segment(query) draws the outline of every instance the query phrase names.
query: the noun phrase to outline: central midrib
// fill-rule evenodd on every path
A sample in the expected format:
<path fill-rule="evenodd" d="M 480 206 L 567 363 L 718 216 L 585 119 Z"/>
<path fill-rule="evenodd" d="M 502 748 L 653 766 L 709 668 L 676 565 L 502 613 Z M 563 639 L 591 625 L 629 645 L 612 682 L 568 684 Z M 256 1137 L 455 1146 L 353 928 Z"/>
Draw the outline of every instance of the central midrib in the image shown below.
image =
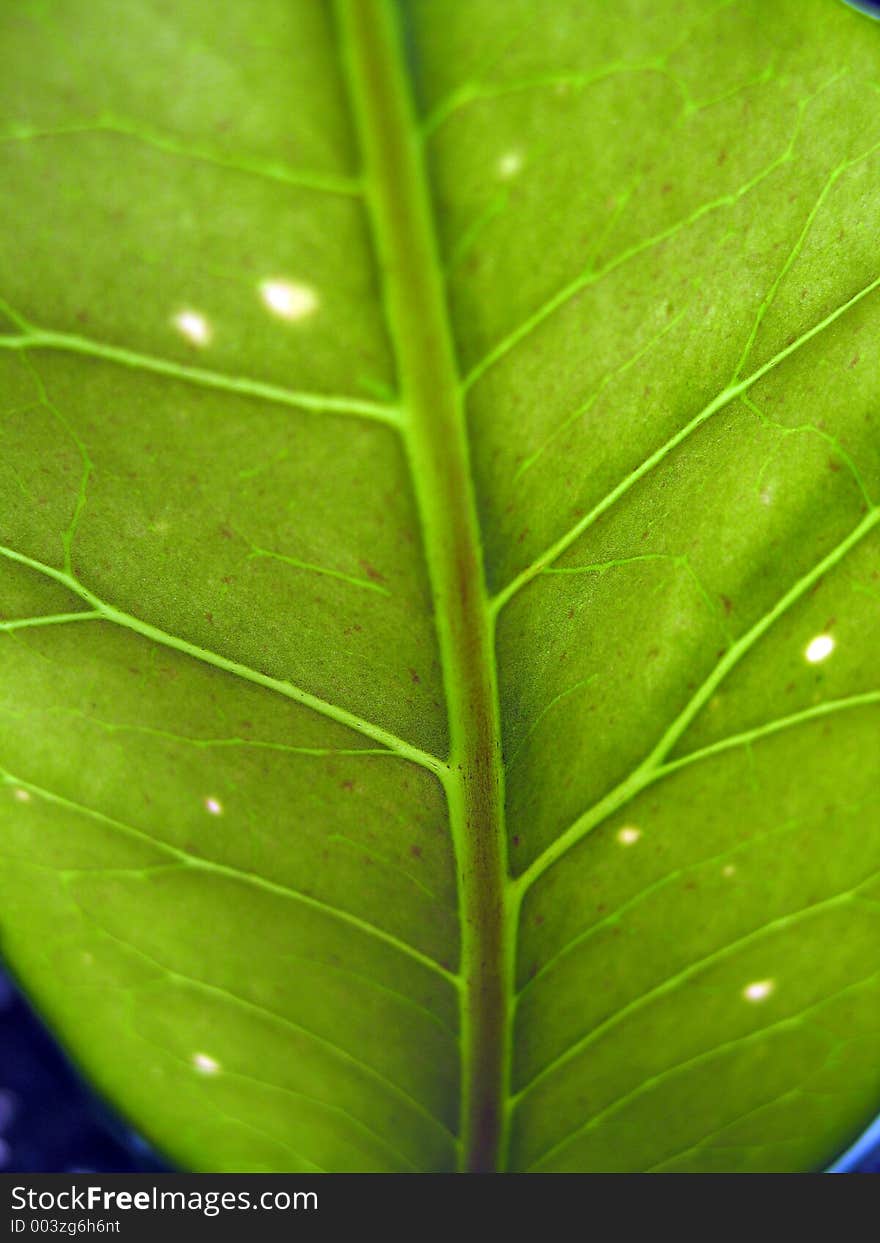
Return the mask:
<path fill-rule="evenodd" d="M 449 767 L 443 775 L 457 865 L 461 931 L 461 1169 L 476 1173 L 503 1168 L 508 1091 L 511 981 L 515 914 L 511 907 L 503 813 L 504 799 L 492 616 L 487 597 L 460 382 L 445 297 L 432 214 L 399 30 L 388 0 L 337 0 L 337 12 L 356 125 L 363 155 L 368 208 L 382 275 L 387 319 L 395 351 L 403 411 L 402 430 L 417 500 L 430 578 L 448 711 L 450 744 Z"/>

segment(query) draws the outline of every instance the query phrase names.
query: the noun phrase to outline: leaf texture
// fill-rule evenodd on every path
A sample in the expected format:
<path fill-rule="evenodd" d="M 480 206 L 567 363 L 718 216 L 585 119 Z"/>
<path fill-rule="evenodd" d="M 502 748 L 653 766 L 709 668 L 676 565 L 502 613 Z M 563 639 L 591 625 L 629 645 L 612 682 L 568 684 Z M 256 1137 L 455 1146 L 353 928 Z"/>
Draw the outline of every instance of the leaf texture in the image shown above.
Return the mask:
<path fill-rule="evenodd" d="M 866 1126 L 880 1102 L 880 824 L 877 811 L 880 606 L 880 261 L 880 29 L 835 0 L 666 0 L 650 6 L 594 0 L 269 0 L 221 7 L 206 0 L 14 0 L 2 13 L 0 210 L 0 436 L 0 947 L 91 1079 L 178 1163 L 201 1170 L 795 1171 L 822 1168 Z"/>

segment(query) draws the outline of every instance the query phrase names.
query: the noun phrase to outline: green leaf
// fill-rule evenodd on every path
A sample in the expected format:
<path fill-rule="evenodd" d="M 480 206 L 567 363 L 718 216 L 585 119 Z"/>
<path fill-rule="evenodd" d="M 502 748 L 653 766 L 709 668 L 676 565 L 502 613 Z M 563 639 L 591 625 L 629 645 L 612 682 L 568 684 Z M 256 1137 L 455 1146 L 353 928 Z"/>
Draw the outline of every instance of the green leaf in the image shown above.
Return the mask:
<path fill-rule="evenodd" d="M 877 813 L 880 604 L 880 262 L 880 30 L 837 0 L 625 0 L 407 0 L 272 0 L 219 7 L 210 0 L 11 0 L 2 11 L 2 121 L 0 577 L 0 931 L 3 953 L 79 1064 L 140 1129 L 182 1165 L 203 1170 L 807 1170 L 821 1168 L 861 1130 L 880 1102 L 880 824 Z"/>

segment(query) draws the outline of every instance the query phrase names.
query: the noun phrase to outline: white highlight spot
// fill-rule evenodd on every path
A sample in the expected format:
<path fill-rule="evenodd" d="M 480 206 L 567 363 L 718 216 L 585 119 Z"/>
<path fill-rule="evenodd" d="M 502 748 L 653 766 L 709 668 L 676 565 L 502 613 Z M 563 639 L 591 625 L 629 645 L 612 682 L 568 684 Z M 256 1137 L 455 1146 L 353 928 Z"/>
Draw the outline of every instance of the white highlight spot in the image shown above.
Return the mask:
<path fill-rule="evenodd" d="M 282 279 L 266 279 L 260 283 L 259 289 L 262 300 L 269 310 L 281 318 L 292 322 L 302 320 L 315 312 L 319 303 L 318 295 L 314 289 L 307 285 Z"/>
<path fill-rule="evenodd" d="M 192 1061 L 194 1066 L 197 1071 L 203 1074 L 215 1074 L 219 1072 L 220 1068 L 220 1063 L 208 1055 L 197 1051 L 193 1056 Z"/>
<path fill-rule="evenodd" d="M 822 634 L 813 638 L 809 643 L 805 651 L 806 660 L 810 663 L 819 663 L 828 658 L 834 649 L 835 645 L 834 639 L 830 635 Z"/>
<path fill-rule="evenodd" d="M 634 826 L 625 826 L 618 831 L 617 836 L 617 840 L 621 845 L 628 846 L 635 844 L 641 836 L 641 830 Z"/>
<path fill-rule="evenodd" d="M 517 175 L 522 169 L 524 165 L 524 158 L 523 153 L 519 150 L 510 150 L 502 155 L 497 162 L 496 167 L 496 171 L 498 176 L 503 179 L 509 179 Z"/>
<path fill-rule="evenodd" d="M 222 814 L 223 810 L 222 804 L 217 798 L 210 796 L 205 798 L 204 805 L 209 814 L 216 815 Z"/>
<path fill-rule="evenodd" d="M 736 872 L 736 866 L 732 864 L 728 864 L 723 867 L 722 872 L 723 876 L 729 878 L 733 876 Z"/>
<path fill-rule="evenodd" d="M 14 791 L 14 798 L 21 803 L 27 803 L 31 801 L 31 796 L 30 792 L 22 788 L 16 788 Z"/>
<path fill-rule="evenodd" d="M 191 344 L 201 348 L 209 344 L 212 336 L 212 330 L 206 317 L 199 312 L 191 309 L 186 309 L 179 312 L 173 317 L 172 322 L 177 329 Z"/>
<path fill-rule="evenodd" d="M 774 990 L 775 986 L 775 982 L 769 979 L 750 983 L 743 990 L 743 997 L 750 1002 L 757 1003 L 764 1001 Z"/>

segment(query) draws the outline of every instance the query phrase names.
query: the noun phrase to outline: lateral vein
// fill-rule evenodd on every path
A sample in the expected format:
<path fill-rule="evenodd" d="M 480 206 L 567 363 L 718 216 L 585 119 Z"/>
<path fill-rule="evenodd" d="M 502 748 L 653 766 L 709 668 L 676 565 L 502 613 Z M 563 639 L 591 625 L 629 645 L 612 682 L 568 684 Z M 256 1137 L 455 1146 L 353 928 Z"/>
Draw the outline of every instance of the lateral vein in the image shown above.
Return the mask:
<path fill-rule="evenodd" d="M 719 411 L 749 390 L 752 386 L 822 332 L 853 307 L 880 287 L 880 275 L 771 358 L 744 380 L 729 385 L 683 427 L 623 479 L 586 514 L 542 554 L 516 576 L 492 598 L 491 606 L 494 613 L 499 613 L 511 598 L 547 567 L 552 564 L 600 517 L 704 423 Z"/>
<path fill-rule="evenodd" d="M 880 511 L 880 507 L 869 511 L 859 524 L 837 545 L 786 591 L 766 613 L 747 631 L 729 647 L 647 755 L 628 777 L 579 817 L 565 830 L 515 879 L 514 886 L 523 895 L 538 878 L 590 832 L 647 786 L 680 767 L 687 757 L 682 757 L 682 763 L 672 762 L 667 768 L 665 761 L 670 752 L 720 684 L 767 631 L 816 583 L 879 524 Z"/>
<path fill-rule="evenodd" d="M 866 692 L 835 700 L 829 700 L 736 734 L 728 736 L 674 760 L 668 761 L 658 770 L 658 776 L 664 776 L 734 748 L 745 746 L 784 730 L 846 710 L 880 704 L 880 690 Z"/>
<path fill-rule="evenodd" d="M 514 1096 L 515 1107 L 543 1082 L 577 1057 L 609 1031 L 656 999 L 683 985 L 708 967 L 725 960 L 759 939 L 778 931 L 782 931 L 818 914 L 853 901 L 858 897 L 859 890 L 872 883 L 880 873 L 875 871 L 854 886 L 796 910 L 777 917 L 690 963 L 620 1008 L 555 1057 L 531 1078 Z"/>
<path fill-rule="evenodd" d="M 631 1101 L 651 1090 L 675 1075 L 680 1074 L 696 1066 L 702 1065 L 728 1050 L 763 1039 L 770 1033 L 802 1024 L 814 1011 L 820 1010 L 833 1001 L 880 979 L 880 973 L 876 972 L 823 998 L 819 1001 L 785 1018 L 719 1044 L 692 1057 L 668 1067 L 644 1080 L 635 1088 L 619 1097 L 549 1148 L 529 1166 L 530 1170 L 545 1162 L 550 1156 L 598 1126 L 609 1117 L 617 1113 Z"/>
<path fill-rule="evenodd" d="M 335 907 L 302 892 L 252 872 L 195 854 L 157 838 L 143 830 L 18 776 L 0 768 L 0 783 L 23 789 L 36 797 L 92 819 L 137 840 L 179 861 L 181 865 L 225 876 L 236 881 L 254 886 L 284 898 L 293 900 L 322 914 L 348 924 L 369 936 L 385 943 L 458 987 L 458 977 L 432 958 L 394 935 L 343 909 Z"/>
<path fill-rule="evenodd" d="M 93 620 L 101 618 L 102 614 L 97 610 L 89 610 L 87 611 L 71 612 L 49 615 L 37 616 L 0 622 L 0 633 L 7 633 L 19 630 L 66 623 Z"/>
<path fill-rule="evenodd" d="M 305 411 L 348 415 L 378 422 L 395 427 L 400 425 L 400 414 L 397 406 L 350 397 L 296 391 L 250 378 L 233 376 L 92 340 L 81 336 L 29 327 L 20 334 L 0 336 L 0 349 L 25 351 L 35 349 L 58 350 L 107 361 L 127 368 L 155 373 L 191 384 L 284 405 Z"/>
<path fill-rule="evenodd" d="M 455 1137 L 446 1125 L 420 1101 L 368 1063 L 363 1061 L 340 1045 L 295 1021 L 277 1010 L 256 1002 L 224 986 L 207 981 L 170 967 L 129 940 L 108 929 L 77 903 L 78 909 L 106 936 L 124 949 L 148 962 L 170 978 L 201 991 L 217 996 L 228 1003 L 264 1017 L 293 1031 L 327 1050 L 332 1055 L 348 1063 L 414 1112 L 432 1127 L 438 1129 L 448 1142 L 455 1142 Z M 305 1097 L 325 1108 L 339 1111 L 394 1152 L 382 1137 L 346 1111 L 332 1105 L 318 1097 Z"/>
<path fill-rule="evenodd" d="M 444 781 L 449 768 L 442 760 L 403 740 L 382 727 L 328 701 L 322 699 L 287 681 L 270 676 L 236 661 L 171 634 L 105 602 L 71 575 L 18 552 L 6 546 L 0 546 L 0 555 L 37 571 L 62 584 L 89 604 L 104 620 L 115 623 L 159 644 L 178 651 L 214 667 L 276 692 L 379 743 L 399 756 L 429 770 Z"/>

